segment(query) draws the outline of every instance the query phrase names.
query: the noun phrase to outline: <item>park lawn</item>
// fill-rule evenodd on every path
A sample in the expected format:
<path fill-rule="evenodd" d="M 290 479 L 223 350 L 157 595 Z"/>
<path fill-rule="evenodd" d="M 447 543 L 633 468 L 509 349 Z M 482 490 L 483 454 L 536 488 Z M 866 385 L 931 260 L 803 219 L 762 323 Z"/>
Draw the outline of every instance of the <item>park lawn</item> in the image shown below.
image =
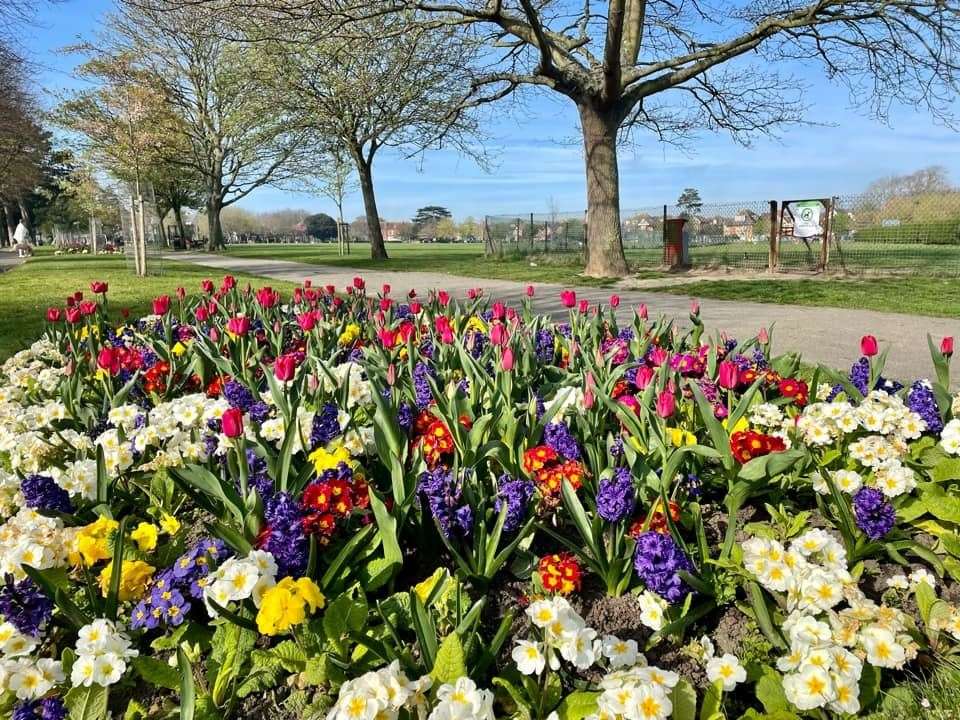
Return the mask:
<path fill-rule="evenodd" d="M 782 280 L 773 279 L 704 281 L 693 283 L 652 287 L 651 291 L 693 296 L 703 298 L 811 306 L 825 306 L 946 317 L 960 317 L 960 279 L 920 277 L 868 279 Z"/>
<path fill-rule="evenodd" d="M 162 294 L 173 294 L 178 285 L 195 292 L 203 278 L 219 279 L 221 271 L 181 262 L 156 261 L 149 276 L 137 279 L 127 267 L 127 260 L 122 256 L 55 255 L 39 253 L 19 267 L 0 273 L 0 361 L 29 345 L 42 333 L 46 309 L 52 306 L 63 307 L 67 296 L 78 290 L 91 298 L 90 281 L 101 280 L 109 283 L 108 304 L 112 316 L 119 317 L 120 308 L 128 308 L 134 316 L 149 313 L 152 298 Z M 291 283 L 271 281 L 240 273 L 233 273 L 238 280 L 256 285 L 270 284 L 278 289 L 290 291 L 295 286 Z"/>
<path fill-rule="evenodd" d="M 601 287 L 611 286 L 615 280 L 590 278 L 582 276 L 583 262 L 581 255 L 577 252 L 526 256 L 508 254 L 501 258 L 485 257 L 481 244 L 409 244 L 389 243 L 386 249 L 391 258 L 386 261 L 373 261 L 369 256 L 369 245 L 358 243 L 351 245 L 351 255 L 338 256 L 336 244 L 257 244 L 228 246 L 225 252 L 229 256 L 288 260 L 302 263 L 355 268 L 359 270 L 424 271 L 479 278 Z"/>

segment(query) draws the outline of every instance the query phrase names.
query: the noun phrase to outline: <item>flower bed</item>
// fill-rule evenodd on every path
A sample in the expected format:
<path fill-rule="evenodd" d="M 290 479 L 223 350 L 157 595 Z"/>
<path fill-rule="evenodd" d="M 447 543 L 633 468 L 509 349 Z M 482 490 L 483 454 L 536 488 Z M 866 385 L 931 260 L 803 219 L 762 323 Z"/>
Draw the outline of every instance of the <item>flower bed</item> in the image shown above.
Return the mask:
<path fill-rule="evenodd" d="M 862 341 L 863 357 L 847 376 L 824 368 L 803 372 L 797 355 L 774 356 L 767 331 L 743 340 L 707 336 L 694 306 L 687 330 L 637 309 L 625 323 L 608 307 L 590 307 L 566 290 L 567 323 L 486 300 L 479 290 L 457 300 L 442 291 L 398 297 L 387 287 L 371 293 L 359 277 L 348 289 L 299 287 L 289 299 L 268 288 L 241 289 L 231 277 L 154 300 L 152 315 L 118 325 L 108 320 L 108 287 L 101 282 L 47 312 L 46 336 L 4 364 L 0 398 L 0 708 L 16 720 L 264 717 L 644 719 L 840 717 L 896 708 L 898 683 L 946 665 L 960 638 L 960 497 L 960 403 L 948 393 L 952 339 L 931 348 L 938 379 L 903 385 L 882 376 L 884 354 L 870 335 Z"/>

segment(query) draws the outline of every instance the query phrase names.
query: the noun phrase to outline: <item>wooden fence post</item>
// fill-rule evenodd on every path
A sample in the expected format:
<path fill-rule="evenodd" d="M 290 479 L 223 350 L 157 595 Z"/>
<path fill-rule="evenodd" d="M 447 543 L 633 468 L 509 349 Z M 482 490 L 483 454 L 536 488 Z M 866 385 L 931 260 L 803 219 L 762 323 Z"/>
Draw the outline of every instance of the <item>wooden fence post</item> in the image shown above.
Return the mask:
<path fill-rule="evenodd" d="M 770 224 L 769 237 L 768 271 L 772 273 L 778 269 L 779 259 L 779 245 L 780 235 L 778 217 L 777 201 L 771 200 L 769 203 L 769 220 Z"/>

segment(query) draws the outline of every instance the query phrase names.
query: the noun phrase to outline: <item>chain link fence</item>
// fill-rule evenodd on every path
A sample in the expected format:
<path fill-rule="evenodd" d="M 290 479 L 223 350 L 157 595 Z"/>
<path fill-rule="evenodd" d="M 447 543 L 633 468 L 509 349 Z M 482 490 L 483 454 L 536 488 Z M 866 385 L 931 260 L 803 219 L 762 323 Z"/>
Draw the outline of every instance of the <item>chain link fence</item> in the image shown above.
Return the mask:
<path fill-rule="evenodd" d="M 668 265 L 665 241 L 678 220 L 683 220 L 683 266 L 700 270 L 732 269 L 811 273 L 960 275 L 960 190 L 909 195 L 849 195 L 814 198 L 742 201 L 738 202 L 672 204 L 621 211 L 621 229 L 626 256 L 636 269 L 665 269 Z M 529 255 L 574 259 L 583 254 L 587 228 L 585 213 L 552 212 L 486 216 L 483 231 L 487 254 L 510 256 Z"/>

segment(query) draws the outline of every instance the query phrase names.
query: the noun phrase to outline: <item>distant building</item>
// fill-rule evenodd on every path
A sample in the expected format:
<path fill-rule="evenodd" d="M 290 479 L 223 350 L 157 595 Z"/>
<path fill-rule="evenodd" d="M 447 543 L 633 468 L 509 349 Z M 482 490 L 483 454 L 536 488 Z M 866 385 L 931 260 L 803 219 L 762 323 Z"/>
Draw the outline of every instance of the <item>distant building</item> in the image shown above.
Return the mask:
<path fill-rule="evenodd" d="M 748 209 L 741 209 L 735 214 L 733 218 L 723 218 L 722 225 L 722 233 L 724 237 L 729 237 L 734 236 L 743 241 L 753 241 L 755 238 L 755 226 L 760 216 L 756 213 Z"/>

